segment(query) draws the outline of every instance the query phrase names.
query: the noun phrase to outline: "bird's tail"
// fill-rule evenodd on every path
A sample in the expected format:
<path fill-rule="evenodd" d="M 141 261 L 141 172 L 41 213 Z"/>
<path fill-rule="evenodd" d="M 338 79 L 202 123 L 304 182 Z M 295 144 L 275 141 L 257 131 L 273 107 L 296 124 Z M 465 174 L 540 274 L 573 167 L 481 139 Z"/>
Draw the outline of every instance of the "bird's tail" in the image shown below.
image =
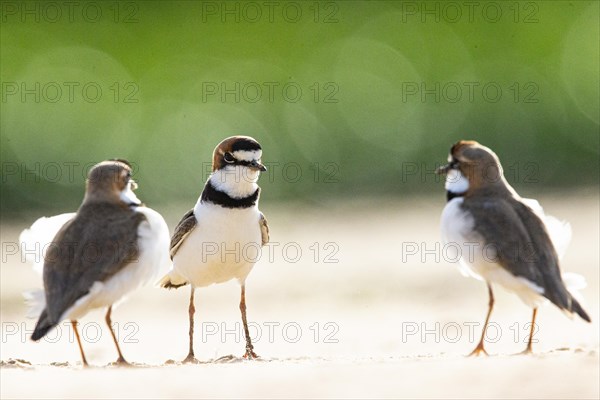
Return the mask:
<path fill-rule="evenodd" d="M 582 307 L 578 301 L 574 298 L 572 298 L 571 301 L 571 311 L 575 313 L 581 317 L 583 319 L 588 322 L 591 322 L 591 319 L 584 309 Z"/>
<path fill-rule="evenodd" d="M 589 316 L 585 311 L 580 303 L 584 303 L 583 297 L 579 291 L 587 286 L 586 279 L 582 276 L 574 273 L 564 273 L 562 277 L 571 299 L 571 308 L 569 311 L 578 315 L 587 322 L 592 322 Z"/>
<path fill-rule="evenodd" d="M 45 309 L 44 309 L 41 314 L 30 340 L 37 341 L 44 337 L 56 324 L 51 321 L 50 320 Z"/>
<path fill-rule="evenodd" d="M 75 217 L 75 213 L 66 213 L 51 217 L 44 217 L 40 218 L 33 223 L 31 227 L 22 231 L 19 237 L 19 241 L 22 252 L 25 256 L 26 261 L 32 265 L 34 270 L 42 276 L 46 253 L 57 234 L 63 226 Z M 27 318 L 37 318 L 38 320 L 36 327 L 31 337 L 32 340 L 36 341 L 44 337 L 56 324 L 49 319 L 45 309 L 46 305 L 45 293 L 43 289 L 37 289 L 22 293 L 29 308 L 27 314 Z"/>
<path fill-rule="evenodd" d="M 183 286 L 190 284 L 185 278 L 173 270 L 171 270 L 168 274 L 163 277 L 158 283 L 160 287 L 168 289 L 176 289 Z"/>

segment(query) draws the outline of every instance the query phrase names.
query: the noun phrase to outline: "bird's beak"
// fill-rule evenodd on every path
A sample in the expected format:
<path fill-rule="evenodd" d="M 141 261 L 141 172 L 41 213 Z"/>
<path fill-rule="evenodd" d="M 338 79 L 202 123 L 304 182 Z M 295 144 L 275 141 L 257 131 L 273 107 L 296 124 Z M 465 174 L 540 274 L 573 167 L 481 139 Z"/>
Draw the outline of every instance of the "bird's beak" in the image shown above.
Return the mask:
<path fill-rule="evenodd" d="M 436 174 L 441 175 L 447 174 L 449 170 L 453 168 L 453 167 L 452 163 L 448 163 L 448 164 L 438 167 L 435 172 Z"/>
<path fill-rule="evenodd" d="M 250 168 L 256 170 L 263 172 L 267 171 L 267 168 L 261 163 L 257 161 L 251 161 L 249 165 Z"/>
<path fill-rule="evenodd" d="M 454 159 L 452 159 L 448 164 L 438 167 L 435 172 L 439 175 L 443 175 L 448 173 L 451 169 L 457 169 L 458 167 L 458 161 Z"/>
<path fill-rule="evenodd" d="M 137 182 L 132 179 L 130 180 L 131 186 L 131 190 L 135 190 L 139 187 L 138 186 Z"/>

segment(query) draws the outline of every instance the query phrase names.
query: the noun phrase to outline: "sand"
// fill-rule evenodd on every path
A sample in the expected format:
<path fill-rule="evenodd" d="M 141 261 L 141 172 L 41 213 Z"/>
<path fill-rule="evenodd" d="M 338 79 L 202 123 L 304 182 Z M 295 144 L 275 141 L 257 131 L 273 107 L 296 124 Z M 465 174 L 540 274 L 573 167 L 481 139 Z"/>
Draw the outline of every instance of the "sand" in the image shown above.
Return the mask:
<path fill-rule="evenodd" d="M 333 204 L 318 204 L 319 213 L 295 206 L 293 211 L 261 206 L 269 219 L 272 241 L 281 243 L 272 250 L 273 259 L 263 256 L 247 281 L 248 314 L 260 361 L 241 360 L 244 344 L 239 315 L 239 287 L 234 281 L 196 291 L 196 354 L 202 364 L 180 365 L 187 352 L 187 288 L 172 292 L 148 287 L 134 293 L 112 313 L 125 357 L 136 365 L 132 369 L 109 366 L 117 357 L 101 311 L 93 312 L 81 321 L 85 351 L 93 368 L 83 369 L 71 330 L 65 322 L 38 344 L 27 340 L 35 321 L 24 318 L 26 308 L 19 293 L 40 285 L 40 277 L 20 261 L 21 256 L 3 254 L 1 273 L 1 340 L 0 393 L 2 398 L 97 398 L 298 397 L 485 398 L 599 398 L 599 199 L 593 190 L 563 196 L 546 196 L 540 199 L 547 212 L 572 223 L 574 238 L 562 263 L 563 270 L 584 275 L 589 285 L 583 292 L 592 324 L 567 317 L 550 304 L 539 311 L 533 355 L 514 355 L 525 348 L 531 311 L 513 295 L 498 288 L 487 347 L 490 357 L 466 358 L 478 339 L 487 307 L 487 294 L 484 283 L 463 277 L 443 255 L 444 248 L 439 242 L 439 216 L 444 199 L 378 200 L 378 209 L 368 214 L 354 212 L 373 202 L 362 199 L 341 208 Z M 15 221 L 2 223 L 2 244 L 16 242 L 19 232 L 32 221 Z M 163 211 L 172 229 L 184 205 Z M 293 215 L 306 214 L 302 225 L 293 225 Z M 301 249 L 301 257 L 292 252 Z"/>

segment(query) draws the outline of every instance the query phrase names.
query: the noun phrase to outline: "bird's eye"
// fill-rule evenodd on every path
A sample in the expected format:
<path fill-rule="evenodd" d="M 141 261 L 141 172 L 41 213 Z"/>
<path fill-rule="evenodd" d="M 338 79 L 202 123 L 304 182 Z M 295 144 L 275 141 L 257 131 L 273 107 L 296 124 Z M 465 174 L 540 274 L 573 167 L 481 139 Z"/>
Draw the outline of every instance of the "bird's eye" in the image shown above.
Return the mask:
<path fill-rule="evenodd" d="M 224 158 L 225 162 L 229 163 L 233 163 L 235 160 L 235 159 L 231 153 L 227 152 L 224 154 Z"/>

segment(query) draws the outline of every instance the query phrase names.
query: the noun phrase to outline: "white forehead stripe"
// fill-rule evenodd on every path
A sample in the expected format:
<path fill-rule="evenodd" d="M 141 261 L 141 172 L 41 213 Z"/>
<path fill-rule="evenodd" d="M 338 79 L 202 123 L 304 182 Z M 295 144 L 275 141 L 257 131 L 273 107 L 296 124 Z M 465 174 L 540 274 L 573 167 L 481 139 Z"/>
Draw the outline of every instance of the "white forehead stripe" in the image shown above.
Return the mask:
<path fill-rule="evenodd" d="M 458 169 L 452 169 L 448 171 L 446 178 L 445 187 L 446 190 L 456 194 L 465 193 L 469 188 L 469 181 Z"/>
<path fill-rule="evenodd" d="M 245 161 L 251 161 L 260 160 L 262 156 L 262 150 L 254 150 L 250 151 L 246 150 L 237 150 L 239 151 L 235 151 L 231 154 L 238 160 Z"/>

